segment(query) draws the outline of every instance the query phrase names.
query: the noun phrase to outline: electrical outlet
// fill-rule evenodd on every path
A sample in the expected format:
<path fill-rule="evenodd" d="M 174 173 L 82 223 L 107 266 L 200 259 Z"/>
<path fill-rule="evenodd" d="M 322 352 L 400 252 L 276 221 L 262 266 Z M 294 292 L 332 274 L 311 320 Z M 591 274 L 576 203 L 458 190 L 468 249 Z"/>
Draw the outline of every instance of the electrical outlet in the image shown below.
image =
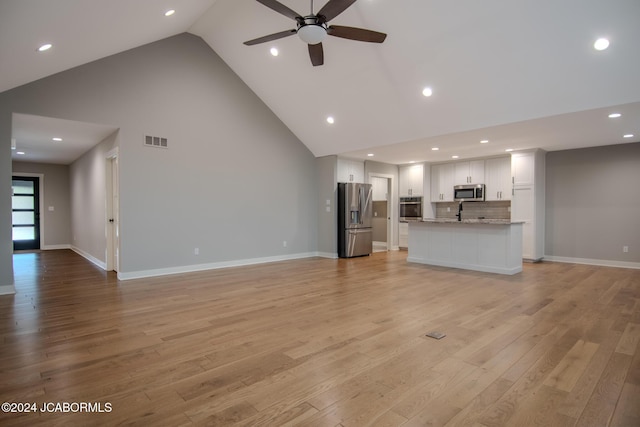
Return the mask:
<path fill-rule="evenodd" d="M 283 247 L 287 247 L 287 241 L 283 241 Z"/>
<path fill-rule="evenodd" d="M 628 253 L 629 251 L 629 247 L 625 245 L 624 247 L 623 245 L 623 251 L 624 253 Z"/>
<path fill-rule="evenodd" d="M 194 255 L 199 255 L 199 248 L 195 247 L 197 248 L 194 248 Z"/>
<path fill-rule="evenodd" d="M 447 212 L 450 212 L 451 211 L 450 207 L 447 207 Z"/>

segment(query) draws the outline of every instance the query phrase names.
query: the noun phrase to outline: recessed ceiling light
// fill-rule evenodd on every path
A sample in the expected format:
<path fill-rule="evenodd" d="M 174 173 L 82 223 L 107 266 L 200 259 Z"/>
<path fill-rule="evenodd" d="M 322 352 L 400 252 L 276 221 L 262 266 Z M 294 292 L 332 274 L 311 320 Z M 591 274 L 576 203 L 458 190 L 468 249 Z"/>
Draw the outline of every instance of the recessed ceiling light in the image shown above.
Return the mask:
<path fill-rule="evenodd" d="M 62 140 L 62 138 L 56 137 L 55 137 L 51 139 L 54 141 L 59 142 L 63 141 Z"/>
<path fill-rule="evenodd" d="M 422 93 L 425 97 L 429 97 L 432 96 L 433 92 L 432 88 L 430 87 L 425 87 L 422 92 Z"/>
<path fill-rule="evenodd" d="M 48 43 L 41 45 L 38 49 L 38 51 L 43 52 L 49 50 L 51 47 L 52 49 L 52 44 Z"/>
<path fill-rule="evenodd" d="M 273 47 L 270 50 L 271 55 L 275 57 L 279 55 L 279 52 L 277 48 Z"/>
<path fill-rule="evenodd" d="M 610 118 L 617 118 L 621 117 L 621 113 L 612 113 L 607 116 Z"/>
<path fill-rule="evenodd" d="M 411 164 L 413 164 L 417 162 L 413 160 L 408 162 Z"/>
<path fill-rule="evenodd" d="M 167 10 L 164 15 L 168 17 L 173 15 L 174 13 L 175 15 L 175 10 L 173 9 L 169 9 L 171 10 Z"/>
<path fill-rule="evenodd" d="M 326 119 L 327 123 L 332 124 L 334 124 L 335 121 L 333 117 L 332 116 L 328 116 L 330 117 L 326 117 L 328 118 Z"/>
<path fill-rule="evenodd" d="M 437 151 L 440 149 L 437 147 L 432 147 L 431 150 L 433 151 Z"/>
<path fill-rule="evenodd" d="M 601 51 L 607 49 L 609 46 L 609 40 L 605 38 L 598 38 L 594 43 L 594 45 L 593 45 L 596 50 Z"/>
<path fill-rule="evenodd" d="M 368 157 L 372 157 L 375 155 L 372 153 L 368 153 L 367 155 Z"/>
<path fill-rule="evenodd" d="M 622 137 L 626 138 L 630 138 L 634 137 L 634 134 L 626 134 Z"/>
<path fill-rule="evenodd" d="M 25 152 L 21 151 L 17 151 L 16 154 L 21 155 L 25 155 Z"/>
<path fill-rule="evenodd" d="M 481 140 L 480 143 L 483 144 L 489 143 L 489 140 L 484 139 L 486 140 Z"/>
<path fill-rule="evenodd" d="M 515 150 L 511 148 L 510 148 L 509 148 L 504 151 L 509 152 L 511 152 Z"/>
<path fill-rule="evenodd" d="M 454 159 L 458 159 L 460 157 L 457 155 L 452 155 L 451 157 Z"/>

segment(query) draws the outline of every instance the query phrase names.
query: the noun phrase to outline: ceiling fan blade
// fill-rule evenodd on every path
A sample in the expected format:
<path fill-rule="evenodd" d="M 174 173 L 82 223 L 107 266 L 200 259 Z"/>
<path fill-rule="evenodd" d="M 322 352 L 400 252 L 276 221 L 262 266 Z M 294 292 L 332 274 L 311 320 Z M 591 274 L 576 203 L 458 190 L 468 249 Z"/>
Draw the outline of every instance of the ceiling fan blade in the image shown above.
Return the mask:
<path fill-rule="evenodd" d="M 313 66 L 318 66 L 323 65 L 324 61 L 324 56 L 322 43 L 318 43 L 313 45 L 309 44 L 308 47 L 310 58 Z"/>
<path fill-rule="evenodd" d="M 317 14 L 319 16 L 323 16 L 325 21 L 325 22 L 329 21 L 334 18 L 340 14 L 355 2 L 357 0 L 329 0 L 320 10 Z"/>
<path fill-rule="evenodd" d="M 275 0 L 255 0 L 267 7 L 281 14 L 297 21 L 302 16 L 286 6 Z"/>
<path fill-rule="evenodd" d="M 332 25 L 327 28 L 327 34 L 337 37 L 353 40 L 367 42 L 382 43 L 386 38 L 386 34 L 370 30 L 352 27 L 342 26 L 334 26 Z"/>
<path fill-rule="evenodd" d="M 292 30 L 287 30 L 261 37 L 251 40 L 244 42 L 244 44 L 249 46 L 258 44 L 286 37 L 297 33 L 295 29 L 290 29 Z"/>

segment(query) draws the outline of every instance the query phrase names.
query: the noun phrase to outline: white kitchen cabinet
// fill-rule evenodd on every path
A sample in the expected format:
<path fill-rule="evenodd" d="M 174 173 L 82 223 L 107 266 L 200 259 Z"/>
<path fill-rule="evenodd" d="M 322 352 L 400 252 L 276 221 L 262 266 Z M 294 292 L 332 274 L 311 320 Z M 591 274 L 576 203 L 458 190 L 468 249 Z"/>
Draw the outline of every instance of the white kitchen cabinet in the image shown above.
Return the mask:
<path fill-rule="evenodd" d="M 511 220 L 516 221 L 523 221 L 523 258 L 528 260 L 537 261 L 541 260 L 544 256 L 545 200 L 545 155 L 543 150 L 536 150 L 531 152 L 513 153 L 511 159 L 513 190 L 511 204 Z"/>
<path fill-rule="evenodd" d="M 525 153 L 513 153 L 511 158 L 512 178 L 513 185 L 534 185 L 535 157 L 535 153 L 531 152 L 527 152 Z"/>
<path fill-rule="evenodd" d="M 407 222 L 400 222 L 399 225 L 399 247 L 402 248 L 408 248 L 408 230 L 409 226 Z"/>
<path fill-rule="evenodd" d="M 365 182 L 364 175 L 364 162 L 360 161 L 340 158 L 338 158 L 337 167 L 337 178 L 338 182 L 352 182 L 363 183 Z"/>
<path fill-rule="evenodd" d="M 511 159 L 508 157 L 497 158 L 487 159 L 485 162 L 485 167 L 486 201 L 496 201 L 511 200 L 512 189 L 511 176 Z"/>
<path fill-rule="evenodd" d="M 388 180 L 385 178 L 373 176 L 374 177 L 370 177 L 370 182 L 372 185 L 372 193 L 373 201 L 384 201 L 388 200 L 387 187 Z"/>
<path fill-rule="evenodd" d="M 442 164 L 431 165 L 431 202 L 453 202 L 453 192 L 455 168 L 453 163 L 446 163 Z"/>
<path fill-rule="evenodd" d="M 482 184 L 485 180 L 485 160 L 472 160 L 474 161 L 462 162 L 458 162 L 454 163 L 454 168 L 455 174 L 454 181 L 454 185 L 475 184 Z"/>
<path fill-rule="evenodd" d="M 400 197 L 412 197 L 423 196 L 424 168 L 423 164 L 417 164 L 413 165 L 400 167 L 399 174 L 399 189 Z"/>
<path fill-rule="evenodd" d="M 522 256 L 526 259 L 536 259 L 535 252 L 534 223 L 534 209 L 535 205 L 534 186 L 524 186 L 520 187 L 514 187 L 513 192 L 513 198 L 511 212 L 511 221 L 523 221 L 523 245 Z"/>

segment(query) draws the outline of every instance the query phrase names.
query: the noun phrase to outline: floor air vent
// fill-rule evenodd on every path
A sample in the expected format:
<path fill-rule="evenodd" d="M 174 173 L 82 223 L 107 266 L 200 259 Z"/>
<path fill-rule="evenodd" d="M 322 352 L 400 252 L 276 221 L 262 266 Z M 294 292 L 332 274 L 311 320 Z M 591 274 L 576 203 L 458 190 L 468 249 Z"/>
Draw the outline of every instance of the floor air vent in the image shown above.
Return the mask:
<path fill-rule="evenodd" d="M 168 142 L 167 138 L 145 135 L 144 145 L 153 147 L 164 148 L 168 148 Z"/>

